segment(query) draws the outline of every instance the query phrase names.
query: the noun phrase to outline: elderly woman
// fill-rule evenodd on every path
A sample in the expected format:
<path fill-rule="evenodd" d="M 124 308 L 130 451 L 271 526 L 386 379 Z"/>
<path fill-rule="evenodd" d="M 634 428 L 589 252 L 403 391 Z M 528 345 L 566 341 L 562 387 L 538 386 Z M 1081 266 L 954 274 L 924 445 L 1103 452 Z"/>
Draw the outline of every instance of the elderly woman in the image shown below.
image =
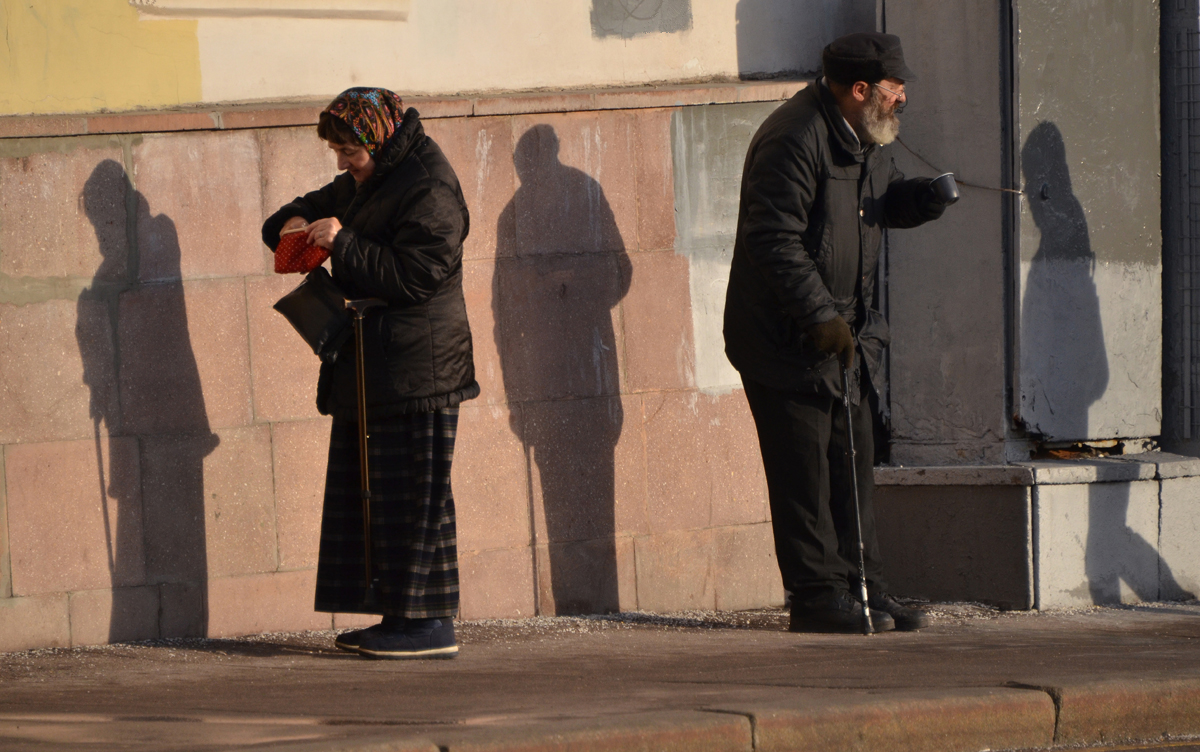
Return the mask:
<path fill-rule="evenodd" d="M 371 537 L 374 599 L 364 581 L 364 543 L 359 471 L 355 349 L 351 338 L 333 363 L 322 364 L 317 389 L 319 412 L 333 416 L 322 521 L 315 604 L 317 611 L 381 614 L 379 625 L 338 635 L 336 646 L 371 657 L 394 658 L 454 657 L 457 652 L 452 620 L 459 606 L 455 522 L 450 477 L 459 403 L 478 396 L 462 283 L 462 243 L 468 232 L 468 213 L 456 174 L 438 146 L 425 135 L 416 109 L 404 110 L 399 96 L 384 89 L 352 88 L 339 95 L 320 115 L 317 133 L 335 153 L 341 174 L 329 184 L 282 207 L 263 224 L 263 241 L 275 249 L 283 232 L 306 226 L 310 242 L 330 250 L 333 279 L 348 299 L 379 298 L 388 306 L 371 312 L 363 323 L 371 487 Z"/>

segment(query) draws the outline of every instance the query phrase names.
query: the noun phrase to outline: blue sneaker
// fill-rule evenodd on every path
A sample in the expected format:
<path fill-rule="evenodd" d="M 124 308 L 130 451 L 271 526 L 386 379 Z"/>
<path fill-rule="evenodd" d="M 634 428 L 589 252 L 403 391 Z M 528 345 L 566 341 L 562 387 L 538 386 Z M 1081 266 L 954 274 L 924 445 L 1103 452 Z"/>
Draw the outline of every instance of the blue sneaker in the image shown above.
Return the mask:
<path fill-rule="evenodd" d="M 362 656 L 384 659 L 450 659 L 456 657 L 458 650 L 455 638 L 452 618 L 437 619 L 406 619 L 403 625 L 392 629 L 369 631 L 363 635 L 357 650 Z"/>

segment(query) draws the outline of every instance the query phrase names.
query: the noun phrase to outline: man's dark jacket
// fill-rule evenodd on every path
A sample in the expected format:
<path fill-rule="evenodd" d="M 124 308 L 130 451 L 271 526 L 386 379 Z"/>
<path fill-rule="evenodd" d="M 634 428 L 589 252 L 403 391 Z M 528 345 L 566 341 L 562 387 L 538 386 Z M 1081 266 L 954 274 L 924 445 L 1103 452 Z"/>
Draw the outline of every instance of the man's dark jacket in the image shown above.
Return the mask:
<path fill-rule="evenodd" d="M 800 91 L 768 117 L 752 139 L 744 166 L 737 231 L 725 307 L 724 330 L 727 356 L 743 377 L 780 390 L 841 396 L 838 359 L 817 350 L 805 330 L 841 314 L 856 333 L 858 348 L 876 390 L 885 398 L 887 377 L 881 370 L 882 351 L 889 341 L 888 327 L 873 298 L 883 228 L 909 228 L 940 216 L 943 206 L 930 204 L 929 178 L 905 180 L 886 147 L 860 148 L 827 87 L 821 81 Z"/>
<path fill-rule="evenodd" d="M 370 312 L 364 326 L 364 358 L 368 412 L 374 418 L 453 407 L 480 394 L 474 371 L 471 339 L 462 287 L 462 243 L 469 230 L 468 213 L 456 174 L 438 146 L 425 135 L 416 109 L 408 109 L 397 132 L 374 154 L 375 170 L 360 186 L 348 172 L 340 175 L 325 187 L 293 200 L 265 221 L 262 240 L 271 248 L 278 246 L 280 229 L 290 217 L 300 216 L 309 222 L 336 216 L 344 227 L 335 238 L 331 255 L 332 276 L 347 298 L 381 298 L 388 308 Z M 334 363 L 321 366 L 317 395 L 318 410 L 342 419 L 357 420 L 354 340 L 349 338 Z"/>

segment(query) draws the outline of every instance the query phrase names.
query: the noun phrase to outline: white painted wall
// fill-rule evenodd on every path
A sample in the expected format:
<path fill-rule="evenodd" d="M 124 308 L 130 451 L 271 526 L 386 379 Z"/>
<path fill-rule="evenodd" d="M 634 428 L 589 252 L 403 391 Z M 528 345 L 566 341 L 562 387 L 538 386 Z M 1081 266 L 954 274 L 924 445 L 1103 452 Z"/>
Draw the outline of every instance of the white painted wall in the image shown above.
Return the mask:
<path fill-rule="evenodd" d="M 1083 607 L 1105 603 L 1126 603 L 1158 600 L 1159 590 L 1158 521 L 1159 513 L 1159 485 L 1157 481 L 1146 481 L 1037 486 L 1034 493 L 1034 508 L 1036 539 L 1035 565 L 1037 572 L 1036 608 L 1041 609 Z"/>
<path fill-rule="evenodd" d="M 1019 0 L 1018 77 L 1019 176 L 1023 193 L 1017 222 L 1022 296 L 1017 310 L 1019 346 L 1019 403 L 1013 406 L 1033 436 L 1055 441 L 1095 440 L 1157 436 L 1161 433 L 1162 337 L 1161 146 L 1159 136 L 1159 4 L 1121 0 Z M 1079 86 L 1081 71 L 1105 87 Z"/>
<path fill-rule="evenodd" d="M 1052 440 L 1069 441 L 1155 436 L 1160 430 L 1162 308 L 1160 304 L 1162 265 L 1079 260 L 1049 260 L 1021 263 L 1020 414 L 1029 429 Z"/>
<path fill-rule="evenodd" d="M 379 85 L 412 95 L 539 89 L 557 89 L 735 78 L 743 74 L 817 70 L 822 47 L 844 31 L 872 28 L 875 0 L 690 0 L 691 28 L 678 32 L 641 34 L 629 37 L 595 35 L 591 18 L 593 0 L 412 0 L 406 21 L 285 18 L 199 18 L 198 26 L 204 102 L 331 96 L 351 85 Z"/>

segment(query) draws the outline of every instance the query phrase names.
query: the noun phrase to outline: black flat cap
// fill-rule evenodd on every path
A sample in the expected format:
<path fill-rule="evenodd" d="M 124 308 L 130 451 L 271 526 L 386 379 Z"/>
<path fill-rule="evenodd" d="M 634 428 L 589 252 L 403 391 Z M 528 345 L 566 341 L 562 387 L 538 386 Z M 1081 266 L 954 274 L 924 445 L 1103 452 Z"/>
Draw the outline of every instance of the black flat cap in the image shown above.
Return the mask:
<path fill-rule="evenodd" d="M 850 85 L 858 81 L 876 83 L 886 78 L 895 78 L 905 81 L 915 80 L 917 76 L 905 65 L 900 39 L 894 35 L 875 32 L 864 32 L 845 35 L 835 40 L 824 49 L 822 55 L 823 70 L 826 77 L 838 83 Z"/>

